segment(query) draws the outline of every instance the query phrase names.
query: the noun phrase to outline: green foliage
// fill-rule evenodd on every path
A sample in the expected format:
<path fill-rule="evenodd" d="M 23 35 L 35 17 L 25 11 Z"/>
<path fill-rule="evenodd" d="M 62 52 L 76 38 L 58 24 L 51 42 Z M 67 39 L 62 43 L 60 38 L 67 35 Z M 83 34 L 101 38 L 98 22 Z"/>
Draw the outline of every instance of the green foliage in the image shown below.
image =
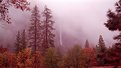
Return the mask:
<path fill-rule="evenodd" d="M 97 61 L 99 65 L 104 65 L 105 63 L 105 58 L 107 49 L 104 42 L 103 38 L 100 34 L 98 45 L 96 48 Z"/>
<path fill-rule="evenodd" d="M 45 67 L 48 68 L 58 68 L 58 64 L 59 58 L 57 57 L 59 57 L 56 50 L 54 49 L 56 48 L 50 48 L 52 47 L 48 48 L 45 54 L 45 62 L 44 60 L 45 64 Z"/>
<path fill-rule="evenodd" d="M 121 13 L 120 15 L 121 11 L 121 0 L 118 1 L 118 3 L 117 1 L 115 5 L 116 9 L 115 7 L 115 12 L 113 12 L 110 10 L 108 11 L 107 15 L 108 19 L 106 24 L 105 22 L 105 25 L 109 30 L 114 31 L 118 30 L 121 31 L 121 23 L 120 18 L 121 20 Z"/>
<path fill-rule="evenodd" d="M 75 45 L 72 49 L 70 49 L 64 59 L 65 65 L 65 67 L 71 67 L 71 66 L 76 68 L 80 68 L 81 64 L 81 60 L 83 56 L 82 55 L 81 47 L 79 45 Z"/>
<path fill-rule="evenodd" d="M 121 29 L 121 0 L 120 0 L 116 2 L 115 5 L 115 11 L 111 11 L 111 10 L 108 11 L 107 15 L 108 19 L 106 24 L 105 22 L 105 26 L 111 31 L 119 31 L 120 33 Z M 118 64 L 116 65 L 121 64 L 121 60 L 118 58 L 121 57 L 120 53 L 121 51 L 121 33 L 113 38 L 115 39 L 113 40 L 117 40 L 119 42 L 115 43 L 115 46 L 114 44 L 110 50 L 112 51 L 108 52 L 111 54 L 109 54 L 112 59 L 113 62 L 111 63 L 115 63 Z"/>

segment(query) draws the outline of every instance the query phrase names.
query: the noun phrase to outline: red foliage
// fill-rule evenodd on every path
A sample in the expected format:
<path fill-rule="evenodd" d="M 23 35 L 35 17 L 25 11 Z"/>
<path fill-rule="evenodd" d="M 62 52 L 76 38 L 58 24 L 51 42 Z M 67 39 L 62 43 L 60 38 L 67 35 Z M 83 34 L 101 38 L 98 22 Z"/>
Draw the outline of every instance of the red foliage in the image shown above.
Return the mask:
<path fill-rule="evenodd" d="M 93 48 L 84 48 L 83 51 L 85 55 L 90 61 L 90 65 L 94 65 L 93 66 L 97 64 L 96 60 L 96 56 L 95 51 Z"/>
<path fill-rule="evenodd" d="M 28 0 L 11 0 L 11 2 L 14 6 L 15 7 L 18 9 L 21 9 L 22 11 L 25 10 L 30 10 L 29 6 L 28 8 L 29 2 L 26 1 Z"/>
<path fill-rule="evenodd" d="M 28 8 L 29 2 L 26 0 L 4 0 L 6 1 L 2 0 L 0 2 L 0 10 L 1 20 L 3 20 L 8 23 L 11 23 L 10 19 L 12 18 L 9 18 L 9 14 L 8 16 L 9 10 L 8 12 L 9 9 L 8 8 L 12 6 L 14 6 L 14 7 L 23 11 L 26 10 L 30 10 L 29 6 Z"/>
<path fill-rule="evenodd" d="M 0 53 L 3 53 L 8 51 L 8 49 L 6 48 L 0 47 Z"/>

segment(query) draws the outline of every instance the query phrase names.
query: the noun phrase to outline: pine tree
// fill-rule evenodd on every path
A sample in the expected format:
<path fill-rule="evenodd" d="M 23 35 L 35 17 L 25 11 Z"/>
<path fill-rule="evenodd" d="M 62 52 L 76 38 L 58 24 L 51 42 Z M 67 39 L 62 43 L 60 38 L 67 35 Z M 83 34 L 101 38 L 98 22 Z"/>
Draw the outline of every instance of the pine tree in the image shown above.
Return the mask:
<path fill-rule="evenodd" d="M 105 42 L 104 41 L 102 36 L 100 34 L 99 41 L 99 45 L 98 43 L 100 50 L 101 52 L 102 50 L 102 52 L 106 50 Z"/>
<path fill-rule="evenodd" d="M 85 43 L 85 48 L 90 48 L 89 45 L 89 43 L 87 39 Z"/>
<path fill-rule="evenodd" d="M 97 49 L 97 61 L 99 65 L 104 65 L 105 64 L 105 60 L 106 48 L 104 41 L 102 36 L 100 35 L 98 44 Z"/>
<path fill-rule="evenodd" d="M 31 23 L 29 30 L 29 36 L 30 46 L 32 49 L 33 54 L 38 54 L 35 52 L 40 51 L 41 39 L 42 41 L 41 34 L 42 34 L 41 31 L 42 30 L 41 27 L 40 17 L 39 10 L 37 6 L 36 5 L 33 9 L 31 17 L 31 21 L 30 19 Z M 40 68 L 36 66 L 38 66 L 38 64 L 37 59 L 39 58 L 35 57 L 33 63 L 34 61 L 33 67 L 36 68 Z"/>
<path fill-rule="evenodd" d="M 26 33 L 24 29 L 22 33 L 21 34 L 18 30 L 18 33 L 16 37 L 15 48 L 16 53 L 17 53 L 25 49 L 26 49 L 27 45 L 27 42 Z"/>
<path fill-rule="evenodd" d="M 111 50 L 113 50 L 112 53 L 113 51 L 113 55 L 110 57 L 116 58 L 112 60 L 115 62 L 112 62 L 117 64 L 115 65 L 120 64 L 121 64 L 121 59 L 120 61 L 121 54 L 121 0 L 119 0 L 119 1 L 115 3 L 115 11 L 113 11 L 109 10 L 107 14 L 108 19 L 106 23 L 105 24 L 106 27 L 111 31 L 119 31 L 120 33 L 120 34 L 114 37 L 114 40 L 117 40 L 117 43 L 114 45 L 113 46 Z"/>
<path fill-rule="evenodd" d="M 31 18 L 30 22 L 31 20 L 31 24 L 29 30 L 29 34 L 30 48 L 31 46 L 34 53 L 36 52 L 34 51 L 40 50 L 41 38 L 41 29 L 40 16 L 39 11 L 37 6 L 35 6 L 32 12 Z"/>
<path fill-rule="evenodd" d="M 20 33 L 19 30 L 17 35 L 16 35 L 15 48 L 15 52 L 18 53 L 21 51 L 21 42 Z"/>
<path fill-rule="evenodd" d="M 26 49 L 27 45 L 27 38 L 25 28 L 21 34 L 21 48 L 22 50 Z"/>
<path fill-rule="evenodd" d="M 47 48 L 52 47 L 56 46 L 54 44 L 54 40 L 55 34 L 53 33 L 54 31 L 52 30 L 54 30 L 53 26 L 54 22 L 52 19 L 52 15 L 51 10 L 46 7 L 45 8 L 43 14 L 43 20 L 44 18 L 43 23 L 43 33 L 42 31 L 43 35 L 42 48 L 44 52 Z"/>

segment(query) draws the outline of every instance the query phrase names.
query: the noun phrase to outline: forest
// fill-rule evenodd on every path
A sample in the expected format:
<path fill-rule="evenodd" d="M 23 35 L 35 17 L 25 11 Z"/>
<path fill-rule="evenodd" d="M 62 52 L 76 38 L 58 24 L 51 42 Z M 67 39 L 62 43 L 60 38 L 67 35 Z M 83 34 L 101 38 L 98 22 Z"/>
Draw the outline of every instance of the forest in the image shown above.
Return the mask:
<path fill-rule="evenodd" d="M 110 31 L 118 31 L 119 33 L 119 35 L 113 37 L 113 38 L 117 42 L 108 47 L 106 45 L 104 39 L 102 35 L 99 35 L 98 44 L 94 46 L 91 46 L 88 40 L 85 41 L 85 43 L 84 47 L 78 43 L 69 48 L 65 48 L 62 46 L 57 46 L 55 43 L 56 34 L 55 33 L 56 28 L 54 26 L 55 22 L 56 23 L 53 19 L 53 12 L 45 5 L 42 12 L 40 12 L 39 8 L 40 7 L 36 5 L 32 8 L 28 5 L 32 5 L 26 0 L 0 0 L 0 21 L 4 21 L 4 23 L 10 24 L 13 22 L 12 21 L 9 15 L 9 9 L 10 7 L 14 7 L 17 10 L 30 12 L 31 14 L 31 16 L 29 20 L 30 22 L 29 27 L 26 29 L 24 29 L 16 32 L 15 39 L 13 46 L 14 46 L 13 51 L 11 51 L 6 47 L 3 45 L 0 46 L 0 68 L 88 68 L 108 66 L 113 66 L 113 68 L 118 68 L 118 66 L 121 66 L 121 32 L 120 34 L 121 28 L 121 19 L 120 21 L 121 15 L 121 0 L 117 1 L 115 4 L 115 11 L 109 10 L 107 12 L 107 20 L 105 24 L 104 22 L 104 26 Z"/>

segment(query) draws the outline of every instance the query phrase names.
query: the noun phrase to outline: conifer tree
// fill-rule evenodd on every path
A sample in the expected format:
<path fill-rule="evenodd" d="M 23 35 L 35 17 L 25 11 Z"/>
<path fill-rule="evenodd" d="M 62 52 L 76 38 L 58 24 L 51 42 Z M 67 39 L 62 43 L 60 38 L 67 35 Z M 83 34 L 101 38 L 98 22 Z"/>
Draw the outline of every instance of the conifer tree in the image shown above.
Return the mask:
<path fill-rule="evenodd" d="M 85 43 L 85 48 L 89 48 L 89 43 L 87 39 Z"/>
<path fill-rule="evenodd" d="M 121 59 L 120 61 L 121 54 L 121 0 L 119 0 L 119 1 L 115 3 L 115 11 L 109 10 L 107 14 L 108 19 L 106 23 L 105 24 L 106 27 L 111 31 L 119 31 L 120 33 L 120 34 L 114 37 L 114 40 L 117 40 L 117 44 L 116 42 L 115 45 L 113 45 L 111 50 L 114 50 L 112 51 L 113 55 L 110 57 L 116 58 L 112 60 L 114 61 L 113 62 L 117 64 L 121 64 Z"/>
<path fill-rule="evenodd" d="M 97 49 L 97 61 L 99 65 L 104 65 L 105 64 L 105 60 L 106 48 L 104 41 L 102 36 L 100 35 L 98 44 Z"/>
<path fill-rule="evenodd" d="M 37 6 L 36 5 L 33 9 L 31 17 L 31 21 L 30 19 L 31 22 L 29 30 L 29 35 L 30 47 L 32 47 L 33 52 L 38 51 L 36 50 L 40 50 L 41 38 L 41 28 L 40 17 L 39 10 Z"/>
<path fill-rule="evenodd" d="M 22 50 L 26 49 L 27 45 L 27 38 L 25 28 L 21 34 L 21 48 Z"/>
<path fill-rule="evenodd" d="M 15 51 L 16 53 L 20 52 L 21 48 L 21 42 L 20 33 L 19 30 L 16 36 L 15 47 Z"/>
<path fill-rule="evenodd" d="M 53 26 L 54 22 L 52 19 L 52 14 L 50 9 L 46 7 L 45 6 L 43 13 L 43 20 L 44 18 L 43 23 L 43 33 L 42 31 L 43 35 L 42 48 L 44 52 L 47 48 L 52 47 L 56 46 L 54 44 L 54 39 L 55 35 L 53 30 L 54 30 Z"/>
<path fill-rule="evenodd" d="M 41 41 L 42 40 L 41 35 L 42 34 L 41 29 L 42 31 L 41 27 L 40 16 L 40 12 L 37 6 L 35 6 L 32 11 L 31 20 L 30 19 L 31 23 L 29 30 L 29 36 L 30 46 L 32 49 L 32 53 L 34 54 L 38 54 L 35 52 L 40 51 Z M 39 58 L 35 57 L 33 62 L 35 63 L 33 64 L 34 68 L 38 68 L 40 67 L 37 67 L 38 65 L 37 59 Z"/>

